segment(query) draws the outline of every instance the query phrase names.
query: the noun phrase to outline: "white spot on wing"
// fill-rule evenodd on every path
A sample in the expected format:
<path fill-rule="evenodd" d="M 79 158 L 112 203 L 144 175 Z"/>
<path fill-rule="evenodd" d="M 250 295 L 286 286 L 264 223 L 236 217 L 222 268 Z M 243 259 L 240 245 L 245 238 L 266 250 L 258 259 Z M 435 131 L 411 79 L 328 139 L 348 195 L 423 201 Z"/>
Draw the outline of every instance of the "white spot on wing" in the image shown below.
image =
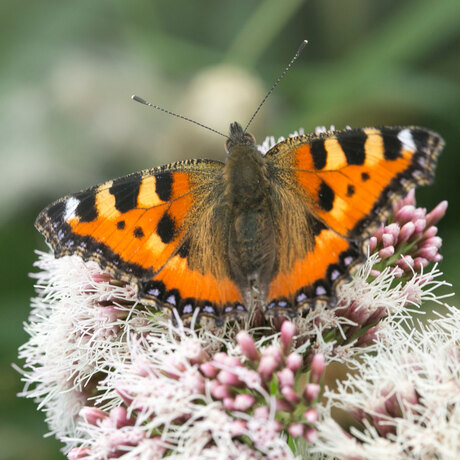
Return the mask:
<path fill-rule="evenodd" d="M 68 221 L 76 217 L 76 209 L 80 203 L 80 201 L 74 197 L 71 197 L 67 199 L 65 208 L 64 217 L 64 221 Z"/>
<path fill-rule="evenodd" d="M 315 291 L 315 294 L 318 296 L 325 295 L 327 293 L 326 289 L 322 286 L 318 286 Z"/>
<path fill-rule="evenodd" d="M 169 304 L 176 305 L 176 299 L 174 295 L 170 295 L 166 300 Z"/>
<path fill-rule="evenodd" d="M 407 129 L 407 128 L 400 131 L 397 136 L 400 141 L 401 141 L 403 145 L 403 149 L 407 150 L 414 151 L 416 150 L 416 146 L 412 135 L 410 129 Z"/>

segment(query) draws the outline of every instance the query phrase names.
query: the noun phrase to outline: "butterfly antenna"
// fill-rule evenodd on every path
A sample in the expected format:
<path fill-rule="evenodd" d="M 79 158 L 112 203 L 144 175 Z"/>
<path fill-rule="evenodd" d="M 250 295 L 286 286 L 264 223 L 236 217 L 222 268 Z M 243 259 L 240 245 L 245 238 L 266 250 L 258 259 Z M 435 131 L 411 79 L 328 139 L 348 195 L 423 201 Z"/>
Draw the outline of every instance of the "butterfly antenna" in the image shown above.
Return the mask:
<path fill-rule="evenodd" d="M 176 117 L 192 123 L 224 137 L 228 139 L 228 136 L 214 129 L 207 126 L 187 117 L 180 115 L 153 104 L 140 97 L 136 95 L 132 95 L 131 98 L 135 101 L 163 112 Z"/>
<path fill-rule="evenodd" d="M 267 93 L 259 105 L 244 129 L 245 133 L 256 116 L 267 99 L 274 90 L 278 85 L 283 78 L 300 55 L 304 48 L 308 42 L 307 40 L 303 40 L 297 51 L 289 63 L 281 74 Z"/>

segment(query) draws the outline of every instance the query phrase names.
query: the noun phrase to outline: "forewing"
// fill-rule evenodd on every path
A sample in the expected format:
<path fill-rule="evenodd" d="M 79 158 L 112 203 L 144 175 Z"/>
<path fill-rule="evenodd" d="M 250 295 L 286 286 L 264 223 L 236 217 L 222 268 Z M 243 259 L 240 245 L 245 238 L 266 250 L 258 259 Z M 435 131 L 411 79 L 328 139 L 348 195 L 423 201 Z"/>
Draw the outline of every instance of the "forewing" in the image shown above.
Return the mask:
<path fill-rule="evenodd" d="M 236 309 L 235 303 L 240 300 L 239 291 L 228 277 L 227 267 L 221 264 L 218 271 L 210 262 L 216 253 L 212 238 L 206 242 L 210 232 L 196 233 L 196 227 L 204 220 L 213 221 L 205 215 L 206 203 L 208 208 L 213 208 L 213 188 L 219 185 L 222 163 L 205 160 L 190 160 L 129 175 L 63 198 L 47 207 L 37 218 L 36 226 L 46 237 L 57 257 L 65 255 L 76 254 L 87 260 L 94 260 L 119 279 L 137 283 L 140 298 L 147 302 L 178 309 L 184 316 L 191 315 L 196 307 L 211 315 L 220 316 L 226 308 Z M 197 257 L 197 247 L 201 252 Z"/>
<path fill-rule="evenodd" d="M 348 238 L 364 238 L 387 217 L 394 201 L 415 186 L 432 182 L 437 158 L 443 147 L 443 142 L 438 134 L 419 127 L 383 127 L 378 128 L 350 129 L 313 136 L 302 136 L 291 138 L 277 145 L 267 155 L 282 168 L 281 159 L 285 159 L 295 171 L 295 180 L 302 187 L 312 206 L 314 212 L 319 219 L 336 232 Z"/>

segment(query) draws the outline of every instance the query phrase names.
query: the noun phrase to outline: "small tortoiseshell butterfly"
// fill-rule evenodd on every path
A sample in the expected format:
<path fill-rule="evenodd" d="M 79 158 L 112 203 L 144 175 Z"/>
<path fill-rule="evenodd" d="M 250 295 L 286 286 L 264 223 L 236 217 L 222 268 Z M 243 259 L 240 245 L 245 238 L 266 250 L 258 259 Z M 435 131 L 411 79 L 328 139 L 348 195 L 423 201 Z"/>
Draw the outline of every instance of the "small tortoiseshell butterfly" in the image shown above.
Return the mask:
<path fill-rule="evenodd" d="M 363 259 L 366 237 L 388 216 L 393 202 L 414 186 L 430 183 L 443 142 L 438 134 L 419 127 L 390 127 L 355 129 L 292 137 L 277 144 L 264 155 L 259 152 L 254 137 L 235 122 L 230 125 L 226 162 L 206 160 L 187 160 L 139 172 L 116 179 L 63 198 L 48 206 L 37 218 L 36 227 L 43 233 L 58 257 L 75 253 L 85 260 L 93 260 L 118 279 L 136 284 L 140 300 L 147 304 L 174 309 L 187 321 L 198 307 L 200 319 L 211 318 L 218 324 L 259 308 L 265 315 L 295 315 L 314 307 L 319 301 L 334 306 L 334 294 L 337 287 Z"/>

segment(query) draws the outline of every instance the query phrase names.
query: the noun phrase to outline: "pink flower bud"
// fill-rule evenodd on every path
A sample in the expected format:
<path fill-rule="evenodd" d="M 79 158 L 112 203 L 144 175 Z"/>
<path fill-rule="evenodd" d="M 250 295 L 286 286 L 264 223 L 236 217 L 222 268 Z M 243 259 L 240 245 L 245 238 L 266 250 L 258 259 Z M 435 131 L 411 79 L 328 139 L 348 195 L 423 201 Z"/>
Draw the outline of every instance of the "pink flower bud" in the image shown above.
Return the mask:
<path fill-rule="evenodd" d="M 77 460 L 86 458 L 90 456 L 91 455 L 91 451 L 90 447 L 75 447 L 77 448 L 72 448 L 70 452 L 67 455 L 68 460 Z"/>
<path fill-rule="evenodd" d="M 409 222 L 405 223 L 401 228 L 401 230 L 398 238 L 400 242 L 404 242 L 408 240 L 413 234 L 415 230 L 415 226 L 413 222 Z"/>
<path fill-rule="evenodd" d="M 418 233 L 422 233 L 426 226 L 426 220 L 422 218 L 421 219 L 417 219 L 414 223 L 415 227 L 415 232 Z"/>
<path fill-rule="evenodd" d="M 395 433 L 395 427 L 390 425 L 387 423 L 389 415 L 386 410 L 383 398 L 382 399 L 374 402 L 374 406 L 368 415 L 370 416 L 373 422 L 374 426 L 382 437 L 386 437 L 390 433 Z"/>
<path fill-rule="evenodd" d="M 394 244 L 395 240 L 395 239 L 392 234 L 384 233 L 382 237 L 382 242 L 384 247 L 392 246 Z"/>
<path fill-rule="evenodd" d="M 415 198 L 415 188 L 412 188 L 408 193 L 404 199 L 403 197 L 402 203 L 403 201 L 404 205 L 414 205 L 414 207 L 416 203 Z"/>
<path fill-rule="evenodd" d="M 318 398 L 320 391 L 320 385 L 315 383 L 310 383 L 306 385 L 305 390 L 305 397 L 307 401 L 307 402 L 311 403 L 313 401 Z"/>
<path fill-rule="evenodd" d="M 113 426 L 117 428 L 117 429 L 122 427 L 126 425 L 131 425 L 132 421 L 128 419 L 126 409 L 123 407 L 115 407 L 117 408 L 113 408 L 110 412 L 110 418 L 113 424 Z"/>
<path fill-rule="evenodd" d="M 262 356 L 258 367 L 258 371 L 264 380 L 270 380 L 274 371 L 275 371 L 278 365 L 277 361 L 274 357 L 270 356 Z"/>
<path fill-rule="evenodd" d="M 293 323 L 289 321 L 285 321 L 282 325 L 281 327 L 281 331 L 280 338 L 284 353 L 288 352 L 292 344 L 292 341 L 295 335 L 296 331 L 296 327 Z"/>
<path fill-rule="evenodd" d="M 235 420 L 231 423 L 230 430 L 230 434 L 233 436 L 239 436 L 244 435 L 247 431 L 247 422 L 243 420 L 237 419 L 239 420 Z"/>
<path fill-rule="evenodd" d="M 399 403 L 399 395 L 396 393 L 391 394 L 385 398 L 384 406 L 385 404 L 385 409 L 390 416 L 391 417 L 401 417 L 402 415 L 401 407 Z"/>
<path fill-rule="evenodd" d="M 213 361 L 220 364 L 226 364 L 227 356 L 227 354 L 223 352 L 219 352 L 219 353 L 214 354 L 212 358 Z"/>
<path fill-rule="evenodd" d="M 108 416 L 106 413 L 99 409 L 95 407 L 91 407 L 85 406 L 80 410 L 79 415 L 86 420 L 89 424 L 93 425 L 97 425 L 99 421 L 106 419 Z"/>
<path fill-rule="evenodd" d="M 424 233 L 424 237 L 427 238 L 434 237 L 438 232 L 438 228 L 434 226 L 431 226 L 426 229 Z"/>
<path fill-rule="evenodd" d="M 204 363 L 200 365 L 200 369 L 205 376 L 209 378 L 213 378 L 218 374 L 219 370 L 210 362 L 204 362 Z"/>
<path fill-rule="evenodd" d="M 400 223 L 405 223 L 410 221 L 413 219 L 415 211 L 415 206 L 411 205 L 405 205 L 396 213 L 395 220 L 399 222 Z"/>
<path fill-rule="evenodd" d="M 295 385 L 295 380 L 294 373 L 289 368 L 285 368 L 281 371 L 277 372 L 277 376 L 280 382 L 281 387 L 289 386 L 292 387 Z"/>
<path fill-rule="evenodd" d="M 358 407 L 354 406 L 350 406 L 347 411 L 354 419 L 361 423 L 367 418 L 366 412 L 362 409 Z"/>
<path fill-rule="evenodd" d="M 237 376 L 234 374 L 230 372 L 225 370 L 221 370 L 217 376 L 217 380 L 224 385 L 231 386 L 237 386 L 241 384 L 241 383 Z"/>
<path fill-rule="evenodd" d="M 407 271 L 411 271 L 412 268 L 414 264 L 414 260 L 410 255 L 406 255 L 402 257 L 397 261 L 398 266 Z"/>
<path fill-rule="evenodd" d="M 382 259 L 385 259 L 390 257 L 394 254 L 395 250 L 393 246 L 389 246 L 384 248 L 379 251 L 379 254 Z"/>
<path fill-rule="evenodd" d="M 357 346 L 362 347 L 370 346 L 370 345 L 374 344 L 377 338 L 377 334 L 381 329 L 380 325 L 376 325 L 368 329 L 364 334 L 360 336 L 356 343 Z"/>
<path fill-rule="evenodd" d="M 230 410 L 236 410 L 235 401 L 233 398 L 224 398 L 223 401 L 223 405 L 225 409 Z"/>
<path fill-rule="evenodd" d="M 404 389 L 400 390 L 400 396 L 399 400 L 401 401 L 403 406 L 405 410 L 417 410 L 413 407 L 421 403 L 420 402 L 417 392 L 412 384 L 408 384 Z"/>
<path fill-rule="evenodd" d="M 310 381 L 313 383 L 319 383 L 324 372 L 326 365 L 326 363 L 325 358 L 323 354 L 315 354 L 312 360 Z"/>
<path fill-rule="evenodd" d="M 256 347 L 253 339 L 247 331 L 242 330 L 237 334 L 236 339 L 240 347 L 243 354 L 252 362 L 258 361 L 259 357 L 259 353 Z"/>
<path fill-rule="evenodd" d="M 382 224 L 381 223 L 380 227 L 373 232 L 373 237 L 374 235 L 377 239 L 381 239 L 384 232 L 384 225 Z"/>
<path fill-rule="evenodd" d="M 437 248 L 433 246 L 424 246 L 419 250 L 417 251 L 417 255 L 420 257 L 427 259 L 428 261 L 432 261 L 438 252 Z"/>
<path fill-rule="evenodd" d="M 269 417 L 269 408 L 266 406 L 259 406 L 261 407 L 257 407 L 254 411 L 254 416 L 257 418 L 268 419 Z"/>
<path fill-rule="evenodd" d="M 431 212 L 427 214 L 426 218 L 427 224 L 427 226 L 432 226 L 437 224 L 444 216 L 446 212 L 448 206 L 448 202 L 447 201 L 443 201 L 437 205 Z"/>
<path fill-rule="evenodd" d="M 131 395 L 127 385 L 122 383 L 117 383 L 115 386 L 115 390 L 118 394 L 123 400 L 124 403 L 128 406 L 130 406 L 133 400 L 133 398 Z"/>
<path fill-rule="evenodd" d="M 207 361 L 209 357 L 208 353 L 200 346 L 195 346 L 193 350 L 190 350 L 190 351 L 187 357 L 192 364 L 200 364 Z"/>
<path fill-rule="evenodd" d="M 300 401 L 300 399 L 296 391 L 290 386 L 284 386 L 286 387 L 282 387 L 281 392 L 285 399 L 291 403 L 296 404 Z"/>
<path fill-rule="evenodd" d="M 404 271 L 401 267 L 397 266 L 396 266 L 392 268 L 391 272 L 395 278 L 400 278 L 404 275 Z"/>
<path fill-rule="evenodd" d="M 376 237 L 374 236 L 372 236 L 369 240 L 369 249 L 370 253 L 373 253 L 375 250 L 377 246 L 378 241 Z"/>
<path fill-rule="evenodd" d="M 291 424 L 288 429 L 288 432 L 292 438 L 297 438 L 303 435 L 304 433 L 304 427 L 302 424 L 296 423 L 295 424 Z"/>
<path fill-rule="evenodd" d="M 419 271 L 426 267 L 429 263 L 427 259 L 420 257 L 416 257 L 414 260 L 414 269 L 417 271 Z"/>
<path fill-rule="evenodd" d="M 307 442 L 311 444 L 315 442 L 317 438 L 317 433 L 316 429 L 312 428 L 307 428 L 307 429 L 304 436 L 307 441 Z"/>
<path fill-rule="evenodd" d="M 268 356 L 272 357 L 276 360 L 277 364 L 277 365 L 281 363 L 283 358 L 282 353 L 279 347 L 273 345 L 269 345 L 268 347 L 264 349 L 262 353 L 263 357 Z"/>
<path fill-rule="evenodd" d="M 381 271 L 374 269 L 373 268 L 370 272 L 370 276 L 375 277 L 379 276 L 381 272 Z"/>
<path fill-rule="evenodd" d="M 413 218 L 414 222 L 420 219 L 425 220 L 426 214 L 426 209 L 424 208 L 416 208 L 414 212 L 414 214 Z"/>
<path fill-rule="evenodd" d="M 286 364 L 289 369 L 291 369 L 295 374 L 297 371 L 301 366 L 303 362 L 303 359 L 301 355 L 297 353 L 292 353 L 287 356 L 286 360 Z"/>
<path fill-rule="evenodd" d="M 229 398 L 233 396 L 233 394 L 230 389 L 227 386 L 218 384 L 210 388 L 211 394 L 214 398 L 219 399 Z"/>
<path fill-rule="evenodd" d="M 276 411 L 282 411 L 289 412 L 293 412 L 295 408 L 292 404 L 285 399 L 278 398 L 276 401 Z"/>
<path fill-rule="evenodd" d="M 94 273 L 92 276 L 92 278 L 95 283 L 99 283 L 108 282 L 112 280 L 113 279 L 111 275 L 104 273 Z"/>
<path fill-rule="evenodd" d="M 306 420 L 306 422 L 313 424 L 317 422 L 318 418 L 318 413 L 316 409 L 307 409 L 309 410 L 305 411 L 304 416 Z"/>
<path fill-rule="evenodd" d="M 440 237 L 434 236 L 433 237 L 429 237 L 424 240 L 423 243 L 424 246 L 432 246 L 438 248 L 438 249 L 441 248 L 442 244 L 442 240 Z"/>
<path fill-rule="evenodd" d="M 239 394 L 235 397 L 234 404 L 235 410 L 244 411 L 248 410 L 255 403 L 256 399 L 256 398 L 251 395 L 247 394 Z"/>
<path fill-rule="evenodd" d="M 234 356 L 227 356 L 224 364 L 229 367 L 237 367 L 242 366 L 240 359 Z"/>
<path fill-rule="evenodd" d="M 400 229 L 400 227 L 397 223 L 393 223 L 388 225 L 384 228 L 384 235 L 382 235 L 382 239 L 383 239 L 385 235 L 390 235 L 393 237 L 393 241 L 397 241 Z"/>

